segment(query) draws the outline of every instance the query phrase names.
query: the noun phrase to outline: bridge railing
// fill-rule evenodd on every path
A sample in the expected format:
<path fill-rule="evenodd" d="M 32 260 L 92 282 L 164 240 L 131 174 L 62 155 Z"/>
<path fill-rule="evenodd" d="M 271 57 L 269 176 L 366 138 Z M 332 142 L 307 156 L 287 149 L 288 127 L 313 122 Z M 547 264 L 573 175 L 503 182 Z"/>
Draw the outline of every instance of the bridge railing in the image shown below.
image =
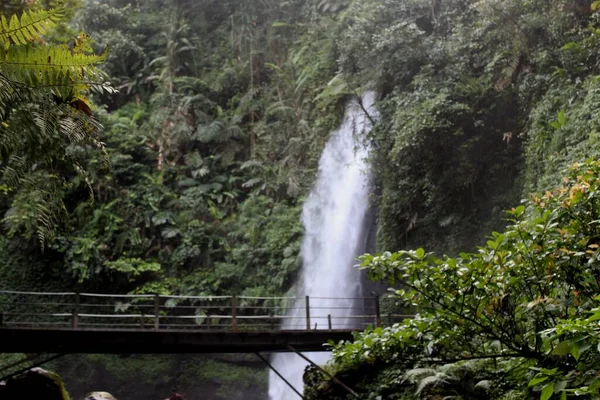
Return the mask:
<path fill-rule="evenodd" d="M 332 330 L 348 330 L 363 329 L 367 326 L 386 326 L 400 321 L 409 315 L 397 313 L 393 298 L 365 297 L 335 298 L 327 297 L 188 296 L 162 295 L 145 294 L 137 295 L 102 294 L 69 292 L 51 293 L 12 291 L 0 291 L 0 327 L 81 329 L 150 330 L 270 331 L 327 329 Z"/>

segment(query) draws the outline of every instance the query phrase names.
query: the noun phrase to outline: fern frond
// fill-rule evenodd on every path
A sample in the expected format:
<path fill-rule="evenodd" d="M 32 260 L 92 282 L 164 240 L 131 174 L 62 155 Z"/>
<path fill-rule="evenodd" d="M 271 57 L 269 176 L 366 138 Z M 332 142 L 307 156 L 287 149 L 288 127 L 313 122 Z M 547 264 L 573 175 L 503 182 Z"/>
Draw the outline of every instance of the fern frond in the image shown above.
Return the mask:
<path fill-rule="evenodd" d="M 105 61 L 108 53 L 106 49 L 102 54 L 95 54 L 73 53 L 66 44 L 58 46 L 43 46 L 11 47 L 6 50 L 0 48 L 0 70 L 5 77 L 14 82 L 34 87 L 47 86 L 71 86 L 81 83 L 86 89 L 90 81 L 101 81 L 105 75 L 95 66 Z"/>
<path fill-rule="evenodd" d="M 419 395 L 427 388 L 432 387 L 436 387 L 448 384 L 449 377 L 445 374 L 441 373 L 437 373 L 437 374 L 423 378 L 419 383 L 415 391 L 415 395 Z"/>
<path fill-rule="evenodd" d="M 234 118 L 230 120 L 223 119 L 221 120 L 215 120 L 206 125 L 202 125 L 198 127 L 194 136 L 194 139 L 204 143 L 209 143 L 213 142 L 220 143 L 224 143 L 230 140 L 242 137 L 245 132 L 238 126 L 239 120 Z"/>
<path fill-rule="evenodd" d="M 488 391 L 492 388 L 492 384 L 493 382 L 489 380 L 480 380 L 475 386 L 474 384 L 474 389 L 484 391 Z"/>
<path fill-rule="evenodd" d="M 20 188 L 16 193 L 9 209 L 0 221 L 6 225 L 9 236 L 18 235 L 28 236 L 32 233 L 36 235 L 40 245 L 43 249 L 45 242 L 51 238 L 60 222 L 66 216 L 66 209 L 62 199 L 65 182 L 61 177 L 43 172 L 24 174 L 20 179 Z"/>
<path fill-rule="evenodd" d="M 37 40 L 50 29 L 54 27 L 58 22 L 64 18 L 65 14 L 64 6 L 60 4 L 57 6 L 48 10 L 41 9 L 37 10 L 24 11 L 20 19 L 14 14 L 8 20 L 4 15 L 0 15 L 0 43 L 6 51 L 12 44 L 17 45 L 25 45 Z"/>
<path fill-rule="evenodd" d="M 240 169 L 242 170 L 254 168 L 259 168 L 263 170 L 265 169 L 265 167 L 263 163 L 261 161 L 257 160 L 248 160 L 241 165 Z"/>
<path fill-rule="evenodd" d="M 419 381 L 425 377 L 436 375 L 437 371 L 432 368 L 415 368 L 407 371 L 404 375 L 404 380 L 414 383 Z"/>

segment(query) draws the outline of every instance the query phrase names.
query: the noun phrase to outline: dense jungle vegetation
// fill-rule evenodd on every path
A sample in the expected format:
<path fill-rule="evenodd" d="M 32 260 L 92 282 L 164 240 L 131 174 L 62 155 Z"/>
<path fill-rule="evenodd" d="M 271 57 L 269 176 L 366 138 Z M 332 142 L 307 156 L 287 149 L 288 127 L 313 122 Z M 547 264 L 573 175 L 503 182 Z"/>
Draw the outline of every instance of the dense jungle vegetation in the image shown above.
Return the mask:
<path fill-rule="evenodd" d="M 376 214 L 378 255 L 363 256 L 363 265 L 374 279 L 393 285 L 399 306 L 418 310 L 418 317 L 392 327 L 357 334 L 355 342 L 336 344 L 330 370 L 368 399 L 443 399 L 600 398 L 598 339 L 598 223 L 600 134 L 600 5 L 592 0 L 73 0 L 64 2 L 3 0 L 0 37 L 0 289 L 54 290 L 195 295 L 278 295 L 290 290 L 300 263 L 300 208 L 315 176 L 318 159 L 330 131 L 338 124 L 346 101 L 369 89 L 379 92 L 379 118 L 369 137 L 374 184 L 371 202 Z M 244 382 L 257 398 L 264 398 L 264 375 L 253 384 L 253 364 L 237 359 L 176 360 L 93 356 L 56 364 L 67 377 L 101 364 L 108 381 L 143 365 L 130 379 L 163 388 L 196 380 L 214 382 L 214 398 L 247 398 L 225 390 L 233 381 Z M 318 372 L 306 374 L 308 399 L 345 399 L 347 394 Z M 472 253 L 496 229 L 486 246 Z M 176 369 L 178 378 L 160 381 Z M 19 18 L 32 29 L 18 30 Z"/>

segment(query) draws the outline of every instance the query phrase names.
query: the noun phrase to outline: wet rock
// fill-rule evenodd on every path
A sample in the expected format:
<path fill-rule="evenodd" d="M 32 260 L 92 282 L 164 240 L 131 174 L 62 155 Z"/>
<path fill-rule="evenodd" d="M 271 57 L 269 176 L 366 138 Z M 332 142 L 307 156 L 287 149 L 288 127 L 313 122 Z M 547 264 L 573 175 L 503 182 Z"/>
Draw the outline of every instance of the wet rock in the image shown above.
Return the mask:
<path fill-rule="evenodd" d="M 56 374 L 40 368 L 34 368 L 25 373 L 9 379 L 0 383 L 0 399 L 16 399 L 39 400 L 70 400 L 69 396 L 60 377 Z"/>
<path fill-rule="evenodd" d="M 84 400 L 117 400 L 116 398 L 109 393 L 105 392 L 93 392 L 86 395 L 86 396 Z"/>

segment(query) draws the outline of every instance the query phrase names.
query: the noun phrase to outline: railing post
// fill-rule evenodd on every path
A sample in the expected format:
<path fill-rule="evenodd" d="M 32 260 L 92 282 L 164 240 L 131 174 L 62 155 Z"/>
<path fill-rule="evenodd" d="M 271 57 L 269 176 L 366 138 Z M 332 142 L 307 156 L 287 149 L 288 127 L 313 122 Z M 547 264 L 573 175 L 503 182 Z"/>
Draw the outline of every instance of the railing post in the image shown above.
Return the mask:
<path fill-rule="evenodd" d="M 157 294 L 155 294 L 154 299 L 154 327 L 155 331 L 159 331 L 160 322 L 159 318 L 160 306 L 160 296 Z"/>
<path fill-rule="evenodd" d="M 332 323 L 331 314 L 328 314 L 328 326 L 329 330 L 332 330 Z"/>
<path fill-rule="evenodd" d="M 231 312 L 232 320 L 232 329 L 235 333 L 237 330 L 237 322 L 236 318 L 237 314 L 237 296 L 233 295 L 235 296 L 232 296 L 232 305 L 231 303 L 232 309 L 232 314 Z"/>
<path fill-rule="evenodd" d="M 380 300 L 379 296 L 375 296 L 374 301 L 375 299 L 375 303 L 376 321 L 376 327 L 380 327 L 382 326 L 381 322 L 380 307 Z"/>
<path fill-rule="evenodd" d="M 72 328 L 77 330 L 78 326 L 79 311 L 80 303 L 80 295 L 78 291 L 75 295 L 75 302 L 73 310 L 72 321 Z"/>
<path fill-rule="evenodd" d="M 307 330 L 311 330 L 310 315 L 310 300 L 308 294 L 305 298 L 306 312 L 306 328 Z"/>

